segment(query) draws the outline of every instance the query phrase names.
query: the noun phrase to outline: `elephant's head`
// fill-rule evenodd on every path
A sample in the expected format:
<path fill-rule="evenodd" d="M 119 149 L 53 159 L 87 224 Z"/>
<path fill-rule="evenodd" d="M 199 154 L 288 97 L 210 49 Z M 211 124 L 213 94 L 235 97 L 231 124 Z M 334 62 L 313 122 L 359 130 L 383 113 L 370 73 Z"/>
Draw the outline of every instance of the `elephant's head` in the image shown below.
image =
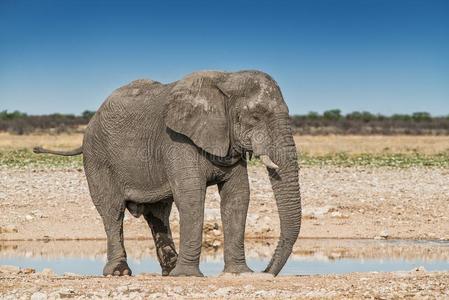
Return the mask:
<path fill-rule="evenodd" d="M 214 72 L 207 71 L 192 74 L 177 82 L 173 86 L 165 117 L 167 126 L 173 130 L 189 137 L 194 143 L 205 151 L 215 156 L 224 157 L 234 150 L 242 154 L 246 152 L 254 153 L 267 167 L 278 209 L 281 228 L 281 236 L 274 254 L 265 271 L 277 275 L 285 264 L 291 252 L 300 230 L 301 218 L 301 211 L 300 190 L 298 180 L 298 166 L 296 149 L 291 131 L 288 109 L 277 84 L 269 75 L 258 71 L 243 71 L 234 73 Z"/>

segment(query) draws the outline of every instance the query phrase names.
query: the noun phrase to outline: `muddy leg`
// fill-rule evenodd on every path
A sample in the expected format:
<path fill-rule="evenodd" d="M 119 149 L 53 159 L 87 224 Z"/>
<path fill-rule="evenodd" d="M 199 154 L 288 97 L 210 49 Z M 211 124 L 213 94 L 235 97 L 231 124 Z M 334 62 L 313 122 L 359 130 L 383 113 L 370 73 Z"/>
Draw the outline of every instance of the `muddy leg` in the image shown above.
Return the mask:
<path fill-rule="evenodd" d="M 169 218 L 173 200 L 168 200 L 146 205 L 145 209 L 144 216 L 151 230 L 156 248 L 157 256 L 162 269 L 162 276 L 167 276 L 174 267 L 175 267 L 177 259 L 177 254 L 170 230 Z"/>

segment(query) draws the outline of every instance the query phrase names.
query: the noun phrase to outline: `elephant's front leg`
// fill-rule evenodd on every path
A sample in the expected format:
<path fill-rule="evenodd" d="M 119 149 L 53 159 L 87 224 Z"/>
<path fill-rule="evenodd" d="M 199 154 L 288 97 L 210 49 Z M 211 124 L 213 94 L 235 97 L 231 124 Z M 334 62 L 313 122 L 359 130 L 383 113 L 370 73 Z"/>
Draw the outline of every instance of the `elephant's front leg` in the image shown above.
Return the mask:
<path fill-rule="evenodd" d="M 204 207 L 206 187 L 206 181 L 204 177 L 201 173 L 197 161 L 196 163 L 191 159 L 174 159 L 169 163 L 168 172 L 167 172 L 173 193 L 175 205 L 178 207 L 180 222 L 180 242 L 178 258 L 175 268 L 170 272 L 170 276 L 203 276 L 199 268 L 199 262 L 202 243 L 202 236 L 204 213 Z M 177 157 L 186 157 L 182 154 Z"/>
<path fill-rule="evenodd" d="M 224 239 L 224 258 L 225 266 L 223 272 L 232 273 L 238 273 L 253 272 L 247 265 L 245 257 L 244 242 L 245 226 L 249 202 L 249 187 L 246 163 L 243 161 L 233 168 L 231 176 L 227 181 L 223 182 L 218 185 L 221 199 L 221 216 L 223 225 Z"/>
<path fill-rule="evenodd" d="M 162 276 L 167 276 L 175 266 L 178 257 L 172 237 L 169 220 L 173 199 L 170 199 L 165 201 L 161 201 L 156 203 L 148 204 L 145 209 L 144 216 L 150 227 L 156 248 L 156 251 L 159 262 L 162 269 Z"/>

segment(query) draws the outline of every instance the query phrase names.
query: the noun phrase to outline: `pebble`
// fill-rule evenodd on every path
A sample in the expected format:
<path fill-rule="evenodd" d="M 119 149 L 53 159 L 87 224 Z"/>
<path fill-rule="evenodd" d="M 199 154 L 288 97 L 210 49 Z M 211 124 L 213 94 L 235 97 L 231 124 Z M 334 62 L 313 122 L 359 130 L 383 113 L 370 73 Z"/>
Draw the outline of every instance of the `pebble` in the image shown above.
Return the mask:
<path fill-rule="evenodd" d="M 35 269 L 31 268 L 22 268 L 24 269 L 20 269 L 20 273 L 25 274 L 32 274 L 36 272 Z"/>
<path fill-rule="evenodd" d="M 18 231 L 17 227 L 14 225 L 5 225 L 7 226 L 0 227 L 0 233 L 17 233 Z"/>
<path fill-rule="evenodd" d="M 128 291 L 128 286 L 126 285 L 121 286 L 117 287 L 117 292 L 123 293 L 127 291 Z"/>
<path fill-rule="evenodd" d="M 338 211 L 335 211 L 331 213 L 331 217 L 336 218 L 342 217 L 342 213 Z"/>
<path fill-rule="evenodd" d="M 48 268 L 44 268 L 40 273 L 40 275 L 50 277 L 55 275 L 54 271 L 52 269 Z"/>
<path fill-rule="evenodd" d="M 40 292 L 36 292 L 31 295 L 31 300 L 46 300 L 47 298 L 47 294 L 45 293 Z"/>
<path fill-rule="evenodd" d="M 418 266 L 420 267 L 417 267 L 413 269 L 412 270 L 412 271 L 421 272 L 426 272 L 426 269 L 422 266 Z"/>
<path fill-rule="evenodd" d="M 223 297 L 229 295 L 234 289 L 231 287 L 224 287 L 220 288 L 214 292 L 213 293 L 214 297 L 215 296 Z"/>
<path fill-rule="evenodd" d="M 381 238 L 386 239 L 389 237 L 389 234 L 387 230 L 385 230 L 381 232 L 380 235 Z"/>

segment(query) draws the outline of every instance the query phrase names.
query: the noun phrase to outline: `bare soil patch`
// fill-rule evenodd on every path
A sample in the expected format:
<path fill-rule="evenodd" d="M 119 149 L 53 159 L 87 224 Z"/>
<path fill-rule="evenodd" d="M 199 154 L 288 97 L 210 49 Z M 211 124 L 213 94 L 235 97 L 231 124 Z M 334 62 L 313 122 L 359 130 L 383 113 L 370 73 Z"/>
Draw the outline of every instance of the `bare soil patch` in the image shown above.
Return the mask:
<path fill-rule="evenodd" d="M 385 136 L 383 135 L 334 135 L 322 136 L 298 135 L 294 137 L 297 147 L 300 152 L 307 153 L 311 155 L 323 155 L 339 153 L 356 154 L 402 154 L 415 153 L 428 154 L 449 153 L 449 138 L 446 136 L 424 136 L 402 135 Z"/>
<path fill-rule="evenodd" d="M 442 168 L 349 168 L 327 167 L 306 167 L 301 170 L 300 177 L 302 192 L 303 214 L 302 237 L 336 238 L 362 238 L 449 239 L 449 216 L 449 187 L 448 183 L 449 171 Z M 51 239 L 92 239 L 105 237 L 102 221 L 91 201 L 83 170 L 9 169 L 0 169 L 0 210 L 4 213 L 0 215 L 0 240 Z M 275 203 L 265 168 L 254 166 L 249 169 L 251 192 L 251 199 L 247 225 L 247 238 L 262 238 L 277 237 L 279 233 L 279 222 Z M 207 240 L 220 240 L 222 237 L 219 204 L 220 199 L 216 187 L 208 188 L 205 215 L 205 235 Z M 124 224 L 126 238 L 144 239 L 150 236 L 148 227 L 143 218 L 136 219 L 127 212 Z M 172 227 L 176 237 L 178 233 L 178 215 L 175 208 L 172 213 Z"/>
<path fill-rule="evenodd" d="M 79 298 L 122 299 L 147 299 L 209 298 L 217 299 L 236 298 L 240 299 L 257 298 L 283 299 L 287 298 L 318 299 L 358 299 L 362 298 L 381 299 L 402 299 L 445 298 L 449 297 L 449 273 L 418 271 L 383 273 L 356 273 L 344 275 L 312 276 L 281 276 L 274 278 L 259 275 L 251 276 L 236 276 L 209 278 L 170 278 L 152 275 L 142 275 L 131 277 L 112 278 L 80 276 L 54 276 L 50 272 L 30 274 L 7 274 L 0 277 L 0 295 L 6 299 L 15 299 L 21 297 L 39 299 Z"/>

